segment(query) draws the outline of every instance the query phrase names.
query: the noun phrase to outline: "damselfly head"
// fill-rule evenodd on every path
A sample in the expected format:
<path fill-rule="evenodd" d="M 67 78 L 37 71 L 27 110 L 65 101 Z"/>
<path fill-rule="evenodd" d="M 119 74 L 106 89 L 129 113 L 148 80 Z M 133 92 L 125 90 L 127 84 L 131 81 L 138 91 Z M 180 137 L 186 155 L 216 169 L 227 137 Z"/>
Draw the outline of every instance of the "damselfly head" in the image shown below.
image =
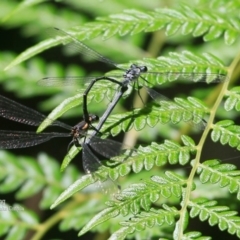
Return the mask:
<path fill-rule="evenodd" d="M 130 67 L 130 69 L 133 69 L 139 67 L 135 64 L 132 64 Z"/>
<path fill-rule="evenodd" d="M 130 67 L 129 71 L 132 72 L 134 69 L 136 72 L 136 69 L 141 70 L 139 71 L 143 73 L 148 71 L 148 68 L 145 66 L 139 66 L 136 64 L 132 64 Z"/>
<path fill-rule="evenodd" d="M 140 66 L 142 67 L 139 67 L 141 72 L 147 72 L 148 70 L 149 69 L 145 66 Z"/>
<path fill-rule="evenodd" d="M 97 115 L 91 114 L 89 116 L 89 122 L 94 122 L 99 120 L 99 117 Z"/>

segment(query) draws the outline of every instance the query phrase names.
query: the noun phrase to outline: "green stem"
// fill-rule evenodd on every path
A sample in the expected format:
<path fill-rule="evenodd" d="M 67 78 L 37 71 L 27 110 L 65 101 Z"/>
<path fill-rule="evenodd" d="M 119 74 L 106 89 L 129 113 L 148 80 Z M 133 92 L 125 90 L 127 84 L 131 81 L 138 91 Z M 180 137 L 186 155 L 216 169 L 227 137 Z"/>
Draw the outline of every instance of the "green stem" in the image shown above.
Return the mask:
<path fill-rule="evenodd" d="M 72 198 L 74 199 L 61 210 L 57 212 L 51 217 L 46 221 L 43 223 L 38 225 L 37 230 L 35 234 L 32 238 L 31 240 L 37 240 L 42 239 L 42 238 L 47 231 L 54 225 L 67 215 L 69 211 L 70 210 L 74 208 L 80 204 L 79 199 L 80 198 Z M 81 200 L 81 201 L 85 201 L 82 197 Z"/>
<path fill-rule="evenodd" d="M 188 203 L 189 203 L 192 190 L 192 185 L 198 166 L 199 168 L 202 150 L 207 137 L 209 133 L 212 128 L 215 116 L 218 108 L 221 103 L 230 83 L 230 81 L 225 81 L 222 85 L 222 86 L 221 90 L 211 111 L 209 120 L 197 147 L 197 152 L 194 164 L 188 179 L 187 183 L 187 187 L 183 197 L 182 207 L 180 211 L 180 217 L 178 223 L 178 230 L 177 239 L 180 240 L 183 238 L 184 226 L 185 228 L 184 221 L 184 216 L 186 216 Z M 237 67 L 240 61 L 240 53 L 233 61 L 228 70 L 228 73 L 227 78 L 232 81 L 234 72 L 237 71 Z"/>

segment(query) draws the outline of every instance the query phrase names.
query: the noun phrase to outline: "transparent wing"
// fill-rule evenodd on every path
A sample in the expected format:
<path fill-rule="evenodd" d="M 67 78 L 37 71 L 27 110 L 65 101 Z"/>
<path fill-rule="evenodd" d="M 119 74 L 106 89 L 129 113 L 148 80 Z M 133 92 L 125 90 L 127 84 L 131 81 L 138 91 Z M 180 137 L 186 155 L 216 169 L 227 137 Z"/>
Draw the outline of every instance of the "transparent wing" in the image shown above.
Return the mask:
<path fill-rule="evenodd" d="M 178 123 L 182 121 L 194 124 L 196 128 L 203 129 L 205 128 L 206 122 L 203 117 L 205 116 L 203 114 L 202 116 L 202 111 L 198 111 L 201 109 L 207 111 L 206 107 L 205 107 L 199 103 L 199 106 L 196 102 L 195 104 L 197 105 L 192 104 L 187 100 L 178 104 L 178 103 L 171 100 L 165 96 L 159 93 L 154 90 L 147 87 L 144 87 L 149 95 L 150 95 L 156 105 L 160 107 L 158 113 L 161 114 L 165 114 L 166 118 L 166 122 L 170 120 L 171 118 L 171 122 L 173 122 Z M 195 109 L 194 111 L 191 109 Z M 190 109 L 192 110 L 187 110 Z"/>
<path fill-rule="evenodd" d="M 136 150 L 122 143 L 109 139 L 103 139 L 99 137 L 95 136 L 89 136 L 89 138 L 82 144 L 83 152 L 83 166 L 86 173 L 89 173 L 94 172 L 102 165 L 101 161 L 97 155 L 101 156 L 106 158 L 106 160 L 112 160 L 114 157 L 114 161 L 118 162 L 122 162 L 123 160 L 118 160 L 118 155 L 120 159 L 120 156 L 130 149 L 134 151 Z M 129 154 L 130 156 L 130 151 Z"/>
<path fill-rule="evenodd" d="M 80 41 L 71 34 L 68 33 L 58 28 L 54 28 L 50 30 L 49 31 L 49 35 L 52 37 L 60 37 L 63 44 L 67 44 L 67 48 L 71 51 L 75 53 L 79 53 L 91 59 L 92 59 L 103 62 L 110 65 L 117 67 L 117 64 L 109 59 L 101 55 L 101 54 L 87 46 L 87 45 Z"/>
<path fill-rule="evenodd" d="M 74 86 L 78 87 L 82 85 L 86 82 L 90 82 L 93 80 L 97 78 L 98 77 L 92 76 L 88 77 L 82 76 L 75 77 L 69 76 L 65 76 L 67 77 L 46 77 L 38 81 L 38 85 L 46 86 L 50 86 L 63 87 Z"/>
<path fill-rule="evenodd" d="M 126 149 L 126 146 L 119 142 L 114 141 L 109 139 L 102 139 L 95 136 L 91 138 L 89 144 L 94 150 L 104 157 L 105 157 L 108 159 L 119 155 L 122 153 L 124 146 Z"/>
<path fill-rule="evenodd" d="M 104 175 L 104 176 L 98 171 L 100 167 L 104 167 L 101 163 L 97 156 L 95 155 L 89 147 L 88 144 L 83 144 L 82 149 L 83 153 L 82 154 L 83 165 L 84 169 L 87 174 L 91 174 L 93 178 L 97 181 L 96 186 L 101 189 L 104 193 L 109 193 L 116 192 L 118 191 L 120 187 L 116 182 L 111 180 L 108 176 Z M 101 152 L 97 152 L 100 154 L 101 154 Z M 101 140 L 104 141 L 106 140 Z"/>
<path fill-rule="evenodd" d="M 97 79 L 102 80 L 106 80 L 104 76 L 68 76 L 64 77 L 46 77 L 38 81 L 38 85 L 46 86 L 51 87 L 55 86 L 56 87 L 66 87 L 73 86 L 78 87 L 78 88 L 82 86 L 86 83 L 90 83 L 92 81 Z M 117 79 L 121 79 L 122 81 L 122 75 L 116 75 L 114 76 L 106 76 L 109 78 Z"/>
<path fill-rule="evenodd" d="M 195 82 L 199 82 L 214 83 L 223 82 L 228 80 L 226 74 L 216 73 L 210 73 L 202 72 L 204 73 L 198 72 L 147 72 L 141 74 L 141 79 L 149 81 L 147 82 L 151 82 L 151 78 L 154 78 L 155 83 L 156 81 L 160 84 L 164 83 L 165 82 L 170 82 L 178 80 L 189 81 Z"/>
<path fill-rule="evenodd" d="M 9 99 L 0 95 L 0 116 L 6 118 L 10 120 L 29 125 L 34 126 L 39 126 L 42 121 L 46 119 L 46 116 L 34 110 L 16 102 Z M 71 127 L 59 121 L 54 121 L 51 125 L 59 126 L 69 130 Z M 50 120 L 49 120 L 49 121 L 53 122 Z"/>
<path fill-rule="evenodd" d="M 106 158 L 106 160 L 109 160 L 113 162 L 118 163 L 125 161 L 127 158 L 132 156 L 132 154 L 137 152 L 137 150 L 127 145 L 120 142 L 115 141 L 110 139 L 103 139 L 99 137 L 95 136 L 90 136 L 88 140 L 87 139 L 88 143 L 93 150 L 101 156 Z"/>
<path fill-rule="evenodd" d="M 42 133 L 38 134 L 34 132 L 20 131 L 10 131 L 0 130 L 0 149 L 10 149 L 21 148 L 25 148 L 37 145 L 56 137 L 68 137 L 72 136 L 68 133 L 59 133 L 55 132 L 47 133 Z"/>

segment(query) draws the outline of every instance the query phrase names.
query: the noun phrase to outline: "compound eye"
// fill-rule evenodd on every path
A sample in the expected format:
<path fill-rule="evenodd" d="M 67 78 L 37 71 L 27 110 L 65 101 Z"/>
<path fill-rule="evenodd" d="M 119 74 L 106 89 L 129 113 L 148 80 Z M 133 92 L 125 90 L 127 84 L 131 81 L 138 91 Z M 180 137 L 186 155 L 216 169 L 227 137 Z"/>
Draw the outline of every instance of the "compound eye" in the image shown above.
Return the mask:
<path fill-rule="evenodd" d="M 145 66 L 142 66 L 141 68 L 141 72 L 147 72 L 148 70 L 149 69 Z"/>
<path fill-rule="evenodd" d="M 96 115 L 91 115 L 89 116 L 91 119 L 91 121 L 98 121 L 99 119 L 100 118 Z"/>

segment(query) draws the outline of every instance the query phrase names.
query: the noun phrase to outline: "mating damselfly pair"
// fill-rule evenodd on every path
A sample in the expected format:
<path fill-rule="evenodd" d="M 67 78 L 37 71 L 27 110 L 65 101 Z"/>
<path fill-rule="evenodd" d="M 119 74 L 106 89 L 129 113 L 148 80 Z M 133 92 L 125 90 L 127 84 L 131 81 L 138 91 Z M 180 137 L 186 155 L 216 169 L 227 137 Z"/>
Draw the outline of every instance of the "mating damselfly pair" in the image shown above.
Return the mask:
<path fill-rule="evenodd" d="M 61 127 L 70 131 L 69 133 L 53 132 L 42 132 L 44 133 L 13 131 L 0 131 L 0 148 L 4 149 L 28 147 L 36 145 L 55 137 L 72 137 L 70 144 L 77 147 L 82 147 L 82 160 L 84 169 L 86 172 L 94 175 L 95 171 L 102 165 L 99 156 L 100 155 L 104 158 L 109 159 L 114 158 L 115 161 L 122 162 L 116 158 L 128 147 L 120 143 L 107 139 L 101 139 L 101 128 L 118 102 L 127 91 L 130 86 L 137 89 L 143 86 L 159 108 L 164 109 L 169 112 L 169 118 L 181 108 L 183 114 L 182 119 L 185 121 L 192 121 L 195 123 L 203 122 L 202 114 L 188 110 L 188 106 L 175 104 L 175 109 L 173 104 L 169 104 L 170 100 L 157 92 L 152 88 L 157 84 L 152 84 L 152 79 L 160 79 L 164 82 L 182 79 L 193 81 L 214 82 L 221 82 L 226 79 L 226 75 L 221 73 L 196 72 L 189 72 L 185 71 L 179 72 L 161 72 L 155 71 L 144 65 L 132 64 L 128 69 L 124 69 L 114 62 L 103 56 L 86 45 L 70 34 L 55 27 L 52 32 L 61 43 L 67 44 L 68 48 L 81 54 L 103 62 L 124 72 L 121 74 L 109 75 L 97 77 L 66 77 L 62 78 L 50 77 L 46 77 L 39 81 L 39 84 L 49 86 L 61 86 L 74 85 L 81 82 L 90 81 L 83 95 L 83 120 L 71 127 L 61 122 L 49 120 L 52 125 Z M 103 80 L 108 81 L 111 85 L 116 86 L 114 96 L 101 117 L 97 126 L 91 125 L 98 120 L 98 116 L 88 113 L 88 97 L 94 84 Z M 47 117 L 33 110 L 23 106 L 4 97 L 0 97 L 0 116 L 22 123 L 35 126 L 39 126 L 42 121 Z M 92 134 L 86 135 L 89 129 L 93 130 Z M 73 157 L 68 154 L 69 160 Z"/>

